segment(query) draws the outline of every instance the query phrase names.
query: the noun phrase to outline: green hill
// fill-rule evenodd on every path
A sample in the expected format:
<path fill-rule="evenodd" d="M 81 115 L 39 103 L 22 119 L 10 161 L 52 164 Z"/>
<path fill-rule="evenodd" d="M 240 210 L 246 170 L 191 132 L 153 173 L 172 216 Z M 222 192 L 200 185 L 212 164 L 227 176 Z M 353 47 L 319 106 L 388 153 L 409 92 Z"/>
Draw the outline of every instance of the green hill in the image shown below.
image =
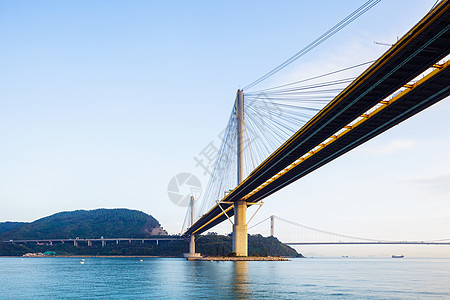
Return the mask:
<path fill-rule="evenodd" d="M 29 223 L 23 222 L 0 222 L 0 234 L 13 230 L 22 226 Z"/>
<path fill-rule="evenodd" d="M 10 230 L 6 230 L 7 225 L 3 225 L 1 228 L 5 228 L 5 232 L 0 234 L 0 240 L 21 239 L 39 239 L 46 238 L 50 239 L 65 238 L 99 238 L 102 236 L 106 238 L 111 237 L 117 238 L 124 237 L 138 238 L 139 237 L 146 237 L 157 234 L 167 234 L 162 229 L 158 221 L 150 215 L 140 211 L 125 209 L 98 209 L 94 210 L 84 210 L 70 211 L 57 213 L 47 217 L 42 218 L 30 223 L 26 223 L 19 226 L 9 224 Z"/>

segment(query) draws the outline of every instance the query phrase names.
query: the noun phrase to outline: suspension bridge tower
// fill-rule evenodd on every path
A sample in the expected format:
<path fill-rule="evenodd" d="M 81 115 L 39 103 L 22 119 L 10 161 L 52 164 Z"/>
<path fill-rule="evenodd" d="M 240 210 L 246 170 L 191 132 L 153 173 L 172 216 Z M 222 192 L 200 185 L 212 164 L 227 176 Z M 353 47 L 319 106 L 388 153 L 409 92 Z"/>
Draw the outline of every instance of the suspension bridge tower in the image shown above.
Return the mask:
<path fill-rule="evenodd" d="M 232 251 L 236 253 L 237 256 L 248 256 L 248 246 L 247 223 L 246 217 L 247 205 L 246 200 L 239 200 L 234 203 L 234 219 L 232 243 Z M 236 109 L 237 127 L 237 186 L 243 181 L 243 156 L 244 124 L 244 95 L 243 90 L 238 90 L 237 93 Z"/>
<path fill-rule="evenodd" d="M 275 225 L 274 221 L 275 217 L 276 216 L 272 215 L 270 217 L 270 236 L 273 237 L 274 237 L 274 229 Z"/>

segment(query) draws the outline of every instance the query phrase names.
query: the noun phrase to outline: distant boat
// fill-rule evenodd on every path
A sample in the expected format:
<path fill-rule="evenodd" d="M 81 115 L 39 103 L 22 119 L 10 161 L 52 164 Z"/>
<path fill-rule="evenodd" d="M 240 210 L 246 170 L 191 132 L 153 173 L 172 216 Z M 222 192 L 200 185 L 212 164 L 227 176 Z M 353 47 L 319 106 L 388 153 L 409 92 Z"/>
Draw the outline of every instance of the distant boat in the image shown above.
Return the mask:
<path fill-rule="evenodd" d="M 404 258 L 404 255 L 392 255 L 392 258 Z"/>

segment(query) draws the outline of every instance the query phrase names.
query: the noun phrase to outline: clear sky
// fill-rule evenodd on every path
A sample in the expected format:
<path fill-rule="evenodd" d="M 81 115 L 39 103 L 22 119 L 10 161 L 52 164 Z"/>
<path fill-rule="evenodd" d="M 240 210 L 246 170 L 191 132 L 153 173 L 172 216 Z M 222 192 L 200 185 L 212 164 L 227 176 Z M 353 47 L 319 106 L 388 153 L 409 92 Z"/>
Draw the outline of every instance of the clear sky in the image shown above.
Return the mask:
<path fill-rule="evenodd" d="M 144 211 L 156 217 L 170 233 L 180 232 L 186 209 L 175 205 L 168 199 L 167 186 L 172 177 L 181 172 L 195 173 L 205 187 L 207 179 L 193 159 L 225 128 L 233 103 L 236 90 L 250 83 L 295 53 L 361 5 L 363 1 L 21 1 L 2 0 L 0 4 L 0 179 L 0 221 L 30 221 L 64 210 L 125 207 Z M 272 214 L 307 225 L 343 234 L 384 239 L 416 240 L 450 238 L 450 117 L 450 105 L 446 99 L 425 111 L 268 198 L 255 219 L 255 223 Z M 265 87 L 288 82 L 378 58 L 387 48 L 373 42 L 393 43 L 429 11 L 436 0 L 385 0 L 326 42 L 259 86 Z M 350 247 L 344 248 L 310 247 L 297 249 L 309 255 L 391 255 L 393 251 L 413 256 L 450 256 L 450 247 Z M 231 225 L 227 222 L 217 228 L 218 232 L 230 232 Z M 259 232 L 267 236 L 268 226 Z"/>

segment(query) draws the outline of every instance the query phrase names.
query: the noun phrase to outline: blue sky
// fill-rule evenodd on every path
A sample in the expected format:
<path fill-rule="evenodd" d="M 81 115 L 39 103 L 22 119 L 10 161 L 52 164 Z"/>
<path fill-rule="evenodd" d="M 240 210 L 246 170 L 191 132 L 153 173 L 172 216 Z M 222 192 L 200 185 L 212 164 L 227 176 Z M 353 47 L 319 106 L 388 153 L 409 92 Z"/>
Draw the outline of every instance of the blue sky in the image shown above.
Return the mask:
<path fill-rule="evenodd" d="M 0 1 L 0 105 L 0 204 L 0 221 L 29 221 L 64 210 L 124 207 L 142 210 L 155 216 L 170 233 L 179 232 L 186 211 L 169 201 L 166 190 L 169 179 L 181 172 L 189 172 L 197 175 L 205 186 L 207 179 L 193 160 L 225 127 L 233 103 L 236 90 L 250 83 L 295 53 L 366 1 L 247 1 L 243 3 L 236 1 L 171 1 Z M 255 219 L 261 220 L 273 214 L 307 225 L 351 235 L 390 239 L 450 238 L 450 160 L 448 156 L 450 104 L 446 100 L 268 198 Z M 378 58 L 387 48 L 372 42 L 392 43 L 425 15 L 435 1 L 403 1 L 383 1 L 322 45 L 258 87 L 266 87 L 288 82 Z M 399 249 L 417 256 L 450 256 L 449 248 L 417 248 Z M 392 255 L 392 248 L 369 249 L 345 248 L 356 255 Z M 343 249 L 310 248 L 305 251 L 317 255 L 339 255 Z M 230 232 L 229 223 L 224 223 L 217 231 Z"/>

